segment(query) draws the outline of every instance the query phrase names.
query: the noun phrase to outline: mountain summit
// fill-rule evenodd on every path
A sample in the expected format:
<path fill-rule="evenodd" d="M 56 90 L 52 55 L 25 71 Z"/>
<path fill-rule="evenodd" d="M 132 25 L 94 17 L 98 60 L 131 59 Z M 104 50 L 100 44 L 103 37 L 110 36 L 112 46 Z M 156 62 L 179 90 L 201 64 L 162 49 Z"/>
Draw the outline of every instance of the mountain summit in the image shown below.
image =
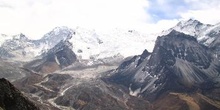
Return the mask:
<path fill-rule="evenodd" d="M 204 24 L 197 20 L 193 19 L 190 19 L 185 21 L 181 21 L 174 27 L 172 28 L 177 31 L 182 32 L 189 35 L 198 37 L 202 35 L 201 34 L 209 28 L 213 26 L 213 25 L 208 24 Z"/>

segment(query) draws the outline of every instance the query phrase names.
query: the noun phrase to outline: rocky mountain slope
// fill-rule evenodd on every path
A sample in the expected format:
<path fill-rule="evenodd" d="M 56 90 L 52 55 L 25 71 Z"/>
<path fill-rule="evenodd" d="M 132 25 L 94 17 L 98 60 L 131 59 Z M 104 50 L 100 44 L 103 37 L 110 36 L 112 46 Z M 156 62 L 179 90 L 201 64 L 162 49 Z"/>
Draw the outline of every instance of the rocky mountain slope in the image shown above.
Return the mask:
<path fill-rule="evenodd" d="M 117 29 L 106 33 L 85 29 L 78 27 L 72 30 L 66 27 L 57 27 L 42 38 L 38 40 L 29 40 L 23 34 L 13 38 L 5 35 L 4 40 L 0 39 L 2 43 L 0 50 L 2 57 L 2 61 L 0 67 L 2 68 L 1 77 L 5 77 L 11 80 L 15 86 L 25 93 L 25 95 L 32 99 L 38 107 L 44 110 L 75 109 L 81 110 L 96 109 L 100 110 L 105 109 L 114 110 L 116 109 L 125 110 L 205 110 L 209 109 L 216 110 L 220 110 L 220 84 L 219 39 L 218 24 L 214 25 L 204 24 L 196 20 L 191 19 L 179 23 L 174 27 L 167 31 L 157 38 L 153 36 L 144 35 L 134 30 L 121 30 Z M 22 55 L 22 51 L 24 51 L 24 55 L 19 57 L 29 59 L 24 62 L 20 59 L 17 61 L 18 53 Z M 25 52 L 29 54 L 34 56 L 25 57 Z M 149 44 L 152 51 L 148 51 Z M 150 46 L 155 44 L 154 48 Z M 134 55 L 142 53 L 141 55 Z M 11 60 L 6 59 L 11 58 Z"/>
<path fill-rule="evenodd" d="M 77 109 L 81 110 L 96 109 L 111 109 L 109 110 L 119 109 L 123 110 L 132 109 L 138 110 L 139 109 L 147 109 L 151 107 L 148 101 L 131 96 L 127 93 L 121 89 L 116 86 L 106 83 L 101 79 L 109 74 L 106 72 L 115 68 L 115 66 L 102 65 L 98 65 L 82 69 L 72 69 L 60 71 L 57 71 L 54 73 L 43 75 L 34 74 L 31 76 L 26 77 L 13 83 L 21 90 L 25 92 L 29 96 L 38 104 L 40 103 L 40 107 L 46 110 L 53 109 Z"/>
<path fill-rule="evenodd" d="M 13 109 L 20 110 L 40 110 L 33 102 L 29 101 L 29 99 L 23 96 L 20 91 L 13 86 L 10 82 L 3 78 L 1 79 L 0 80 L 0 109 L 5 110 L 15 110 Z"/>
<path fill-rule="evenodd" d="M 210 50 L 206 47 L 198 43 L 194 37 L 180 33 L 176 31 L 171 31 L 167 36 L 158 37 L 154 50 L 151 54 L 145 52 L 141 55 L 137 56 L 126 62 L 122 63 L 117 70 L 118 74 L 116 74 L 111 78 L 117 82 L 123 82 L 125 86 L 130 87 L 131 91 L 136 91 L 141 94 L 145 92 L 148 94 L 153 93 L 157 93 L 154 91 L 158 91 L 160 87 L 167 87 L 175 90 L 175 87 L 181 87 L 180 84 L 184 87 L 189 88 L 201 87 L 201 84 L 207 85 L 210 84 L 215 83 L 219 81 L 219 66 L 220 66 L 219 62 L 212 54 Z M 128 77 L 128 79 L 125 78 Z"/>
<path fill-rule="evenodd" d="M 198 43 L 196 39 L 192 36 L 186 35 L 182 33 L 175 31 L 171 31 L 168 35 L 162 36 L 157 39 L 153 52 L 151 53 L 144 51 L 142 55 L 136 56 L 120 65 L 113 76 L 110 76 L 108 80 L 111 82 L 124 86 L 129 93 L 134 96 L 143 97 L 152 102 L 157 101 L 157 99 L 168 92 L 193 93 L 201 90 L 203 94 L 208 91 L 214 91 L 218 93 L 215 88 L 219 88 L 220 80 L 219 73 L 220 75 L 220 64 L 216 57 L 213 56 L 212 52 L 209 48 L 202 45 Z M 216 100 L 212 97 L 219 97 L 219 95 L 215 94 L 217 96 L 208 97 L 214 100 Z"/>
<path fill-rule="evenodd" d="M 124 62 L 114 71 L 115 66 L 105 65 L 93 65 L 80 68 L 80 65 L 78 68 L 74 67 L 55 72 L 44 76 L 38 75 L 39 79 L 35 76 L 35 82 L 32 81 L 33 77 L 32 76 L 26 77 L 14 83 L 23 91 L 34 96 L 35 101 L 41 103 L 45 106 L 50 105 L 49 107 L 56 107 L 56 109 L 78 109 L 82 110 L 93 109 L 108 109 L 137 110 L 141 109 L 146 110 L 179 110 L 183 109 L 190 110 L 205 110 L 209 108 L 216 110 L 220 110 L 219 99 L 219 74 L 220 70 L 219 69 L 220 63 L 212 53 L 213 51 L 209 48 L 197 42 L 196 38 L 176 31 L 173 31 L 167 35 L 159 37 L 158 38 L 153 52 L 151 53 L 146 50 L 140 55 L 134 56 L 133 58 L 129 58 Z"/>

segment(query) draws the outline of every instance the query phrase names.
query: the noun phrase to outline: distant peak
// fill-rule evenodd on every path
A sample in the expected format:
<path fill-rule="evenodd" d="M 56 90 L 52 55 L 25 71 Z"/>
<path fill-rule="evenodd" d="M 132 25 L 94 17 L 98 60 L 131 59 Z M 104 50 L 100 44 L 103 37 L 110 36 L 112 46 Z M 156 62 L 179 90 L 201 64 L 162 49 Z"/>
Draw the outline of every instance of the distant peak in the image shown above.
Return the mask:
<path fill-rule="evenodd" d="M 72 33 L 73 33 L 73 30 L 70 28 L 66 26 L 59 26 L 61 27 L 56 27 L 50 32 L 52 33 L 56 33 L 54 34 L 61 32 L 62 31 L 66 31 Z"/>
<path fill-rule="evenodd" d="M 147 49 L 145 49 L 141 55 L 142 58 L 145 58 L 151 54 L 150 51 L 149 53 Z"/>
<path fill-rule="evenodd" d="M 27 36 L 22 33 L 21 33 L 17 35 L 15 35 L 14 34 L 13 39 L 18 40 L 28 40 L 28 38 L 26 37 Z"/>
<path fill-rule="evenodd" d="M 18 34 L 21 36 L 19 37 L 27 37 L 22 33 Z"/>
<path fill-rule="evenodd" d="M 143 55 L 147 55 L 151 53 L 146 49 L 145 49 L 142 54 Z"/>
<path fill-rule="evenodd" d="M 191 18 L 187 20 L 180 21 L 177 25 L 178 26 L 191 25 L 193 25 L 202 24 L 200 25 L 204 24 L 199 21 L 195 19 Z"/>
<path fill-rule="evenodd" d="M 57 26 L 59 27 L 55 27 L 52 31 L 61 30 L 72 30 L 72 29 L 66 26 Z"/>
<path fill-rule="evenodd" d="M 190 23 L 195 23 L 204 24 L 199 21 L 195 19 L 190 18 L 187 22 Z"/>
<path fill-rule="evenodd" d="M 199 21 L 193 18 L 191 18 L 186 21 L 198 21 L 199 23 Z"/>
<path fill-rule="evenodd" d="M 62 39 L 71 38 L 71 37 L 74 33 L 74 31 L 72 29 L 65 26 L 59 26 L 61 27 L 56 27 L 51 30 L 53 31 L 48 32 L 50 33 L 45 34 L 43 38 L 41 39 L 57 39 L 55 40 Z"/>
<path fill-rule="evenodd" d="M 7 37 L 7 35 L 5 34 L 1 34 L 2 37 Z"/>

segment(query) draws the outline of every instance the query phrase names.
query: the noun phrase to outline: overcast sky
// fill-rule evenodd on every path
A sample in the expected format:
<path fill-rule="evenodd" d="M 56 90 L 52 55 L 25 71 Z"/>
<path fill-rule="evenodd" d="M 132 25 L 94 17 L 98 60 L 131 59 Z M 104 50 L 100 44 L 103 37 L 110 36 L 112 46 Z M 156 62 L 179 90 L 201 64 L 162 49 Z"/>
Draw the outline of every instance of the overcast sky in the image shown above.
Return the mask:
<path fill-rule="evenodd" d="M 55 27 L 60 26 L 67 26 L 71 28 L 75 28 L 77 26 L 99 30 L 104 30 L 116 28 L 133 29 L 149 33 L 159 32 L 165 29 L 169 28 L 173 26 L 180 20 L 192 18 L 199 20 L 205 23 L 214 24 L 220 22 L 220 0 L 0 0 L 0 33 L 7 34 L 14 34 L 23 33 L 29 37 L 35 39 L 42 37 L 46 33 L 51 30 Z"/>

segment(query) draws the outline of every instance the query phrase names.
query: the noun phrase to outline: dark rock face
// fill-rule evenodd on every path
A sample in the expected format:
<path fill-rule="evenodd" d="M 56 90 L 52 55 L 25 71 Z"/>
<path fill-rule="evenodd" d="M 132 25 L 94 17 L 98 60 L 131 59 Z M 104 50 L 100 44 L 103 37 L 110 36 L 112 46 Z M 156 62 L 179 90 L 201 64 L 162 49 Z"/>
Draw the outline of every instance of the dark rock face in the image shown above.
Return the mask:
<path fill-rule="evenodd" d="M 41 73 L 54 72 L 55 70 L 62 69 L 64 67 L 71 65 L 72 63 L 76 61 L 76 56 L 75 54 L 71 49 L 72 44 L 67 41 L 62 41 L 59 43 L 54 47 L 47 52 L 42 54 L 42 58 L 36 60 L 29 63 L 25 65 L 25 67 L 35 71 L 36 72 L 43 72 Z"/>
<path fill-rule="evenodd" d="M 210 49 L 198 43 L 194 37 L 180 33 L 176 31 L 171 31 L 167 36 L 158 37 L 153 52 L 146 57 L 140 58 L 144 55 L 134 57 L 130 60 L 123 63 L 119 67 L 114 75 L 109 78 L 110 81 L 116 83 L 124 85 L 131 92 L 129 93 L 133 95 L 145 97 L 149 100 L 154 100 L 163 93 L 167 91 L 183 92 L 187 92 L 194 91 L 198 89 L 206 90 L 211 89 L 219 85 L 219 76 L 220 70 L 219 72 L 220 65 L 217 59 L 213 57 L 212 53 Z"/>
<path fill-rule="evenodd" d="M 70 42 L 66 41 L 62 41 L 55 46 L 55 47 L 50 50 L 49 50 L 47 54 L 49 62 L 50 61 L 54 61 L 54 60 L 58 63 L 59 61 L 59 65 L 62 67 L 65 67 L 72 64 L 72 63 L 76 61 L 76 56 L 75 54 L 71 49 L 72 44 Z"/>
<path fill-rule="evenodd" d="M 148 60 L 147 56 L 148 58 L 150 55 L 150 54 L 146 49 L 141 55 L 137 56 L 135 56 L 129 60 L 128 60 L 124 62 L 119 66 L 117 70 L 119 74 L 117 74 L 111 78 L 115 80 L 114 81 L 118 82 L 119 83 L 124 83 L 122 84 L 128 87 L 130 86 L 130 85 L 134 80 L 135 74 L 132 74 L 138 71 L 135 69 L 139 67 L 138 66 L 144 65 L 142 64 Z M 143 76 L 138 77 L 140 78 Z"/>
<path fill-rule="evenodd" d="M 10 82 L 3 78 L 1 79 L 0 80 L 0 108 L 8 110 L 16 110 L 14 109 L 19 110 L 39 110 L 39 108 L 37 107 L 30 101 L 22 95 L 20 91 L 13 86 Z"/>

